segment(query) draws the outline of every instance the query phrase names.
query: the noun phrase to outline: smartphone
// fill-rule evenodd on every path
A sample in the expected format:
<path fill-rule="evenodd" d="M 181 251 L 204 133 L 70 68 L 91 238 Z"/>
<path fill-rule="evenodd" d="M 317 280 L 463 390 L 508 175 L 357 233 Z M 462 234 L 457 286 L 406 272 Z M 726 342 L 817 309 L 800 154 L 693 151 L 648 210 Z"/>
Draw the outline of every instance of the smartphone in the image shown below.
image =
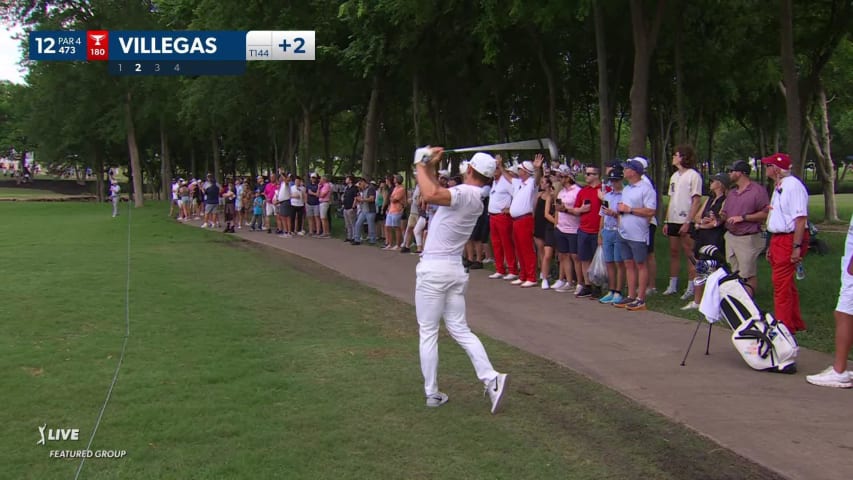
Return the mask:
<path fill-rule="evenodd" d="M 591 200 L 588 199 L 584 201 L 584 205 L 588 205 L 591 204 Z"/>
<path fill-rule="evenodd" d="M 609 202 L 607 201 L 602 201 L 602 206 L 603 204 L 604 208 L 608 208 L 609 210 Z"/>
<path fill-rule="evenodd" d="M 557 205 L 562 204 L 562 200 L 558 198 L 555 201 Z"/>

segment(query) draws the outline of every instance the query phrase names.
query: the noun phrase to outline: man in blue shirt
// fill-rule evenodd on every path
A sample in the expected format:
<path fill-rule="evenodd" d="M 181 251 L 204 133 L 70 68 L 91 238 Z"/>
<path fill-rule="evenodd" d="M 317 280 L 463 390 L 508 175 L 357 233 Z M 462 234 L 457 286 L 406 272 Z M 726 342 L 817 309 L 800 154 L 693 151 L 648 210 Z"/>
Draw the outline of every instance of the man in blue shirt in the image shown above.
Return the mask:
<path fill-rule="evenodd" d="M 619 308 L 625 308 L 630 311 L 646 310 L 645 300 L 647 287 L 649 282 L 647 262 L 649 233 L 649 222 L 656 212 L 656 197 L 654 189 L 647 183 L 642 181 L 644 169 L 641 163 L 634 160 L 629 160 L 623 164 L 624 177 L 629 184 L 624 188 L 621 201 L 617 205 L 617 210 L 620 214 L 618 232 L 623 240 L 621 244 L 623 260 L 625 264 L 628 289 L 628 297 L 613 305 Z"/>

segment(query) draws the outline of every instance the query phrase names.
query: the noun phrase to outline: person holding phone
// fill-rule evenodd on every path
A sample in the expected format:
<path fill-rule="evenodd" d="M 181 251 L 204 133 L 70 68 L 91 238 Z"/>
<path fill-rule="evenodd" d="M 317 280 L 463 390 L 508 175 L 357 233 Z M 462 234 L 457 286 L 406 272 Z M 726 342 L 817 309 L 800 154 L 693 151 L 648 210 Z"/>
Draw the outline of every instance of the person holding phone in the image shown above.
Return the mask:
<path fill-rule="evenodd" d="M 616 209 L 617 204 L 621 201 L 623 188 L 622 181 L 624 177 L 623 168 L 620 166 L 609 169 L 608 178 L 611 186 L 610 192 L 606 192 L 602 201 L 600 235 L 597 242 L 602 246 L 604 259 L 607 267 L 609 292 L 598 300 L 603 304 L 614 304 L 622 301 L 622 290 L 625 279 L 625 267 L 622 257 L 622 240 L 618 232 L 619 213 Z"/>
<path fill-rule="evenodd" d="M 577 279 L 576 295 L 582 288 L 582 272 L 580 263 L 577 258 L 578 246 L 578 230 L 580 223 L 580 219 L 574 208 L 567 208 L 567 206 L 575 204 L 580 189 L 569 166 L 563 165 L 558 169 L 558 177 L 563 187 L 555 200 L 557 216 L 555 235 L 555 246 L 558 253 L 559 264 L 561 271 L 560 277 L 566 279 L 566 283 L 562 284 L 558 281 L 554 289 L 559 292 L 569 292 L 572 288 L 572 280 Z"/>
<path fill-rule="evenodd" d="M 593 297 L 597 299 L 600 293 L 600 289 L 592 285 L 589 278 L 589 269 L 598 245 L 598 238 L 601 221 L 600 211 L 602 204 L 598 194 L 601 186 L 601 170 L 598 166 L 591 165 L 584 167 L 584 172 L 586 185 L 579 192 L 574 205 L 575 211 L 579 216 L 580 220 L 578 232 L 578 258 L 581 263 L 582 274 L 583 286 L 580 292 L 575 295 L 579 298 Z"/>

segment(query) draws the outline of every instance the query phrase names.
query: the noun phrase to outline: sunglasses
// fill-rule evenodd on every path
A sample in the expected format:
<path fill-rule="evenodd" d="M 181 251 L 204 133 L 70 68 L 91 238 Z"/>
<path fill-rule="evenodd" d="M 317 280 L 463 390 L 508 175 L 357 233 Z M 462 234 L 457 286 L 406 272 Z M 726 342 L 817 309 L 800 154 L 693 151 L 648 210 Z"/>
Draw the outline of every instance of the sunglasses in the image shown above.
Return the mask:
<path fill-rule="evenodd" d="M 596 172 L 585 172 L 585 175 L 588 176 L 595 176 L 599 174 Z"/>

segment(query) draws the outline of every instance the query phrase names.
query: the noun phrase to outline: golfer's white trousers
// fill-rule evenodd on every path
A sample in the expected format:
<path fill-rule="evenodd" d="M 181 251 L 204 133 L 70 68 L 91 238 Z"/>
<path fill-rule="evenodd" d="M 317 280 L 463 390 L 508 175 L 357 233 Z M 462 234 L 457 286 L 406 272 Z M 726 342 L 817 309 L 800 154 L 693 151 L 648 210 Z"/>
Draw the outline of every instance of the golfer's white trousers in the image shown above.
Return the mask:
<path fill-rule="evenodd" d="M 425 394 L 429 396 L 438 392 L 437 374 L 438 366 L 438 337 L 441 318 L 444 317 L 447 330 L 452 337 L 467 353 L 475 369 L 477 376 L 485 385 L 499 374 L 494 369 L 480 340 L 471 331 L 466 321 L 466 305 L 464 296 L 467 288 L 468 278 L 460 258 L 431 258 L 427 256 L 418 263 L 416 271 L 416 280 L 415 303 L 420 336 L 420 359 L 424 382 Z"/>

